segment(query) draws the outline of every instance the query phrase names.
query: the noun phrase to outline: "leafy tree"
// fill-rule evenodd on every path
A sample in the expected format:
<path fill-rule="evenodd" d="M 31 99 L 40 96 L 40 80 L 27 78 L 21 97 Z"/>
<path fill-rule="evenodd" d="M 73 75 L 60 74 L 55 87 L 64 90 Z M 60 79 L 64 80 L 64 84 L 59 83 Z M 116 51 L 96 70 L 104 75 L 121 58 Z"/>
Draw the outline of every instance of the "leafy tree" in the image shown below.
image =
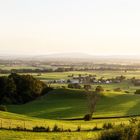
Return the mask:
<path fill-rule="evenodd" d="M 75 84 L 68 84 L 68 88 L 82 89 L 81 88 L 81 86 L 77 83 L 73 83 Z"/>
<path fill-rule="evenodd" d="M 19 75 L 15 73 L 13 73 L 8 76 L 9 77 L 0 77 L 0 103 L 7 104 L 5 103 L 16 104 L 20 104 L 28 102 L 35 99 L 40 96 L 52 90 L 52 88 L 47 86 L 44 82 L 41 81 L 34 78 L 33 76 L 29 75 Z"/>

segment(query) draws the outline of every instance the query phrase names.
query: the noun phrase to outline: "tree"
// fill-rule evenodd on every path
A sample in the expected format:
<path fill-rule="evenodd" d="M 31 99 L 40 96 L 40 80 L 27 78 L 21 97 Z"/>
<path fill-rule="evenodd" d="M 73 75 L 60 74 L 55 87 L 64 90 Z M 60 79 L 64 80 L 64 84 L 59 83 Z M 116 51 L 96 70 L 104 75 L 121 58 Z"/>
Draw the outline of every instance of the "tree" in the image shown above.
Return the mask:
<path fill-rule="evenodd" d="M 92 88 L 90 84 L 86 84 L 85 86 L 84 84 L 84 89 L 88 89 L 88 90 Z"/>
<path fill-rule="evenodd" d="M 89 114 L 86 114 L 84 117 L 85 121 L 86 119 L 87 121 L 92 119 L 93 114 L 95 111 L 96 106 L 99 99 L 99 95 L 100 91 L 98 90 L 93 91 L 89 91 L 89 88 L 86 87 L 85 89 L 86 91 L 88 106 L 89 110 Z"/>
<path fill-rule="evenodd" d="M 33 76 L 29 75 L 19 75 L 15 73 L 13 73 L 7 77 L 0 77 L 0 104 L 22 104 L 33 100 L 40 96 L 45 94 L 51 90 L 52 90 L 52 88 L 47 86 L 44 82 L 41 81 L 34 78 Z"/>
<path fill-rule="evenodd" d="M 72 84 L 68 84 L 68 88 L 82 89 L 81 88 L 81 86 L 77 83 L 70 83 Z"/>
<path fill-rule="evenodd" d="M 137 89 L 135 93 L 136 94 L 140 94 L 140 89 Z"/>
<path fill-rule="evenodd" d="M 100 93 L 104 91 L 103 87 L 101 86 L 97 86 L 95 90 L 97 93 Z"/>

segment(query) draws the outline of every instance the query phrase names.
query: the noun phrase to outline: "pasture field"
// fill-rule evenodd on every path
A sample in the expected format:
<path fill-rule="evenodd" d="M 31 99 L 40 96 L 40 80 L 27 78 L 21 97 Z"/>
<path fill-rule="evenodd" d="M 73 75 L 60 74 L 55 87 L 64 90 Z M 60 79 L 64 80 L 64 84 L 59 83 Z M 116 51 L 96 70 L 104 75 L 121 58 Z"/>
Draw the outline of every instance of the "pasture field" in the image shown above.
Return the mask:
<path fill-rule="evenodd" d="M 8 110 L 15 113 L 22 114 L 32 117 L 43 118 L 48 119 L 52 119 L 81 118 L 86 114 L 88 113 L 88 107 L 87 102 L 86 95 L 83 90 L 79 90 L 61 89 L 55 89 L 48 94 L 32 102 L 22 105 L 10 105 L 8 106 Z M 140 109 L 139 111 L 140 105 L 140 96 L 132 93 L 125 93 L 124 91 L 120 92 L 108 91 L 110 92 L 105 92 L 103 96 L 100 99 L 97 105 L 95 114 L 94 115 L 95 117 L 110 116 L 115 116 L 134 115 L 139 115 L 140 113 Z"/>
<path fill-rule="evenodd" d="M 57 72 L 49 73 L 45 73 L 40 76 L 36 76 L 36 75 L 35 73 L 35 77 L 43 80 L 52 80 L 65 79 L 69 79 L 68 75 L 76 75 L 80 74 L 83 75 L 87 74 L 87 75 L 91 74 L 92 75 L 96 75 L 98 79 L 99 78 L 103 77 L 106 78 L 111 78 L 122 75 L 126 77 L 127 78 L 131 78 L 133 77 L 140 78 L 140 71 L 126 71 L 128 72 L 122 71 L 115 71 L 109 70 L 111 71 L 107 70 L 103 71 L 99 70 L 101 71 L 97 70 L 99 71 L 80 71 L 64 72 Z"/>
<path fill-rule="evenodd" d="M 98 79 L 99 78 L 104 77 L 105 79 L 108 78 L 112 78 L 117 76 L 121 76 L 122 75 L 129 79 L 129 78 L 136 77 L 137 79 L 140 78 L 140 72 L 139 70 L 133 71 L 126 71 L 128 72 L 118 70 L 114 71 L 110 70 L 111 71 L 107 70 L 103 71 L 99 70 L 95 71 L 80 71 L 64 72 L 54 72 L 42 73 L 39 77 L 37 73 L 27 73 L 33 75 L 35 78 L 43 80 L 54 80 L 65 79 L 69 79 L 69 77 L 67 76 L 74 74 L 72 75 L 76 75 L 75 76 L 79 74 L 84 75 L 88 74 L 87 75 L 91 74 L 92 75 L 96 75 Z M 25 69 L 24 68 L 28 69 L 32 68 L 33 69 L 36 67 L 13 67 L 13 69 L 23 69 L 21 68 Z M 9 67 L 7 67 L 7 69 L 12 69 Z M 1 76 L 6 74 L 0 74 Z M 20 73 L 23 74 L 25 73 Z"/>
<path fill-rule="evenodd" d="M 53 128 L 56 123 L 60 128 L 69 129 L 69 128 L 73 131 L 77 129 L 78 126 L 80 126 L 82 130 L 86 130 L 94 128 L 96 125 L 98 128 L 102 128 L 103 124 L 109 122 L 114 124 L 127 123 L 129 122 L 129 118 L 99 119 L 93 119 L 92 121 L 86 122 L 83 120 L 78 120 L 78 118 L 83 118 L 85 114 L 89 113 L 88 108 L 87 99 L 85 91 L 82 89 L 68 89 L 66 84 L 51 84 L 55 89 L 47 94 L 31 102 L 21 105 L 7 105 L 8 112 L 4 112 L 0 111 L 0 126 L 5 128 L 9 128 L 24 127 L 30 129 L 35 126 L 41 126 Z M 96 108 L 96 112 L 94 113 L 93 117 L 111 117 L 135 115 L 140 115 L 140 96 L 134 94 L 135 90 L 140 88 L 135 86 L 127 80 L 121 83 L 107 84 L 101 84 L 105 90 L 100 99 L 98 103 Z M 74 140 L 84 140 L 88 138 L 94 138 L 97 132 L 86 132 L 56 133 L 52 132 L 46 133 L 24 132 L 18 132 L 10 130 L 0 130 L 0 140 L 6 140 L 31 139 L 43 140 L 47 139 Z M 135 78 L 140 78 L 140 71 L 130 71 L 126 72 L 122 71 L 123 72 L 117 71 L 108 71 L 102 72 L 96 71 L 94 72 L 81 72 L 47 73 L 40 75 L 42 76 L 37 76 L 37 74 L 32 74 L 37 78 L 42 80 L 55 79 L 55 80 L 60 79 L 69 79 L 68 75 L 75 74 L 73 75 L 84 74 L 89 74 L 96 75 L 100 78 L 101 77 L 110 78 L 122 75 L 126 76 L 128 78 L 137 77 Z M 121 92 L 115 92 L 114 89 L 117 88 L 121 88 Z M 96 86 L 98 85 L 92 85 L 92 91 Z M 77 120 L 69 120 L 69 119 L 77 118 Z M 63 86 L 67 87 L 65 89 L 61 88 Z"/>
<path fill-rule="evenodd" d="M 97 132 L 80 132 L 80 134 L 79 136 L 79 132 L 69 132 L 55 133 L 51 132 L 47 133 L 43 133 L 27 132 L 18 132 L 12 131 L 0 130 L 0 138 L 1 136 L 0 140 L 86 140 L 90 139 L 95 140 L 97 137 Z"/>

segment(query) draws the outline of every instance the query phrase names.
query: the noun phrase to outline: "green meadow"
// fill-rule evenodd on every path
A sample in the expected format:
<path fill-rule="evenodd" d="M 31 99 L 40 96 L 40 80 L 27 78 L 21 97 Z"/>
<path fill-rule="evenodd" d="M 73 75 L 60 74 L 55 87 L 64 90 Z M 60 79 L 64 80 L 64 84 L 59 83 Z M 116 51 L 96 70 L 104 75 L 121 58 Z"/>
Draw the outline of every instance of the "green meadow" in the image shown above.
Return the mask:
<path fill-rule="evenodd" d="M 116 124 L 125 123 L 129 123 L 129 118 L 99 119 L 93 119 L 92 121 L 86 122 L 83 120 L 68 120 L 70 119 L 79 118 L 83 118 L 88 112 L 88 107 L 86 94 L 83 89 L 68 89 L 66 84 L 52 84 L 55 88 L 54 90 L 39 98 L 31 102 L 21 105 L 7 105 L 8 112 L 4 112 L 0 111 L 0 125 L 5 128 L 9 128 L 24 127 L 31 129 L 35 126 L 41 126 L 53 128 L 55 124 L 64 129 L 70 129 L 73 131 L 75 131 L 79 125 L 82 130 L 86 130 L 94 128 L 96 126 L 101 128 L 105 122 L 110 122 Z M 127 79 L 123 83 L 109 84 L 101 84 L 105 90 L 100 99 L 96 107 L 96 110 L 93 117 L 112 117 L 123 116 L 136 115 L 140 115 L 140 96 L 134 94 L 135 90 L 139 88 L 134 86 Z M 90 138 L 94 138 L 101 132 L 69 132 L 57 133 L 51 132 L 47 133 L 23 132 L 18 132 L 10 130 L 0 130 L 0 138 L 5 140 L 24 139 L 36 139 L 41 140 L 50 139 L 59 140 L 57 139 L 67 140 L 71 139 L 73 140 L 77 139 L 82 140 Z M 99 77 L 111 78 L 116 76 L 123 75 L 129 78 L 135 77 L 138 78 L 140 77 L 140 71 L 132 71 L 125 73 L 126 72 L 112 71 L 99 72 L 76 72 L 54 73 L 46 73 L 39 76 L 33 75 L 40 79 L 46 80 L 49 79 L 67 79 L 69 74 L 95 74 Z M 121 92 L 115 92 L 114 89 L 117 88 L 121 88 Z M 92 85 L 92 91 L 96 86 L 98 85 Z M 60 88 L 65 85 L 66 89 Z"/>

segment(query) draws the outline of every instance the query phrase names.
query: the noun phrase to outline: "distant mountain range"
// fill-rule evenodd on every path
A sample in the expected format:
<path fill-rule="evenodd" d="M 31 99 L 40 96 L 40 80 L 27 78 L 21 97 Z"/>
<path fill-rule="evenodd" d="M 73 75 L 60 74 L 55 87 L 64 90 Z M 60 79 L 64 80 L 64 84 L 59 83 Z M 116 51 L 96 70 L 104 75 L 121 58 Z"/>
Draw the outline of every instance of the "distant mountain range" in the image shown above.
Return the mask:
<path fill-rule="evenodd" d="M 20 59 L 21 61 L 21 59 L 25 60 L 23 59 L 30 60 L 47 60 L 54 59 L 52 60 L 56 59 L 54 60 L 67 59 L 65 60 L 70 59 L 83 59 L 81 60 L 85 59 L 88 60 L 86 59 L 90 60 L 97 59 L 103 60 L 108 59 L 116 59 L 121 60 L 119 59 L 126 60 L 130 60 L 128 59 L 135 60 L 140 60 L 140 56 L 138 55 L 92 55 L 84 53 L 77 53 L 73 52 L 75 53 L 56 53 L 52 54 L 40 55 L 32 55 L 34 54 L 30 55 L 5 55 L 7 54 L 3 55 L 0 55 L 0 59 L 12 59 L 10 60 L 17 59 L 15 60 Z"/>
<path fill-rule="evenodd" d="M 53 53 L 55 54 L 41 55 L 36 57 L 47 58 L 92 58 L 95 56 L 84 53 Z"/>

